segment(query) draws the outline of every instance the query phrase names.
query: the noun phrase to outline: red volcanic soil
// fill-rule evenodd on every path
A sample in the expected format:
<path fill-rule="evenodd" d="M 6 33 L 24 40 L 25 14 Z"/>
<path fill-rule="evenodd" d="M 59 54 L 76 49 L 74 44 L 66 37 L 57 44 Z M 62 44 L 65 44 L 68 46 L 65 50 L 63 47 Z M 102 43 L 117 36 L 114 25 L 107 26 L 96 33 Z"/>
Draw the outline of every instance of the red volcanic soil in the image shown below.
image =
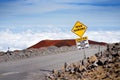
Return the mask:
<path fill-rule="evenodd" d="M 27 49 L 32 48 L 39 48 L 44 47 L 55 46 L 59 47 L 64 46 L 71 46 L 75 45 L 75 40 L 73 39 L 69 39 L 71 40 L 43 40 L 32 46 Z"/>
<path fill-rule="evenodd" d="M 108 44 L 104 42 L 100 42 L 89 40 L 89 44 L 93 44 L 102 45 L 106 45 Z"/>
<path fill-rule="evenodd" d="M 75 39 L 68 39 L 64 40 L 43 40 L 32 46 L 27 49 L 34 48 L 38 48 L 45 47 L 54 46 L 58 47 L 67 46 L 71 46 L 76 45 Z M 98 42 L 90 40 L 89 39 L 89 44 L 95 44 L 102 45 L 106 45 L 106 43 L 102 42 Z"/>

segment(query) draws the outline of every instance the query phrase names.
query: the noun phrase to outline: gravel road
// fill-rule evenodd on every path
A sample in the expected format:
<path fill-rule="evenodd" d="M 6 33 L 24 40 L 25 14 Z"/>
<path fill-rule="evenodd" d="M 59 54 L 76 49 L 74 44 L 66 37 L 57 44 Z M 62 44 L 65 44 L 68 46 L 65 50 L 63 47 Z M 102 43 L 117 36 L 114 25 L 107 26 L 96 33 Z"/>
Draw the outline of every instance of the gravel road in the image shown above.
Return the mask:
<path fill-rule="evenodd" d="M 47 75 L 45 74 L 53 70 L 54 69 L 59 69 L 65 62 L 69 63 L 76 62 L 82 59 L 83 59 L 84 53 L 85 51 L 86 55 L 86 56 L 90 56 L 100 51 L 102 51 L 106 49 L 106 47 L 105 46 L 101 46 L 100 49 L 98 47 L 94 46 L 91 47 L 84 50 L 80 50 L 70 51 L 59 54 L 53 54 L 44 56 L 40 56 L 36 57 L 28 58 L 22 60 L 12 61 L 0 63 L 0 80 L 44 80 L 44 76 Z"/>

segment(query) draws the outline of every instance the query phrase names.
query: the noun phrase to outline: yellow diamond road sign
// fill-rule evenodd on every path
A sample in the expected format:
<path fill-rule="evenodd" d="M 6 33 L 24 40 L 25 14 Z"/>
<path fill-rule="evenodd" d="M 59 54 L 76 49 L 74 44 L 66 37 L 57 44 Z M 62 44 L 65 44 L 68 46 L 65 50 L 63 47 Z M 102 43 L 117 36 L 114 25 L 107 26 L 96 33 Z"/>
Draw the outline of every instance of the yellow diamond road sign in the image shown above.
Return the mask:
<path fill-rule="evenodd" d="M 71 31 L 80 37 L 82 37 L 85 32 L 87 28 L 87 26 L 78 21 L 77 21 Z"/>

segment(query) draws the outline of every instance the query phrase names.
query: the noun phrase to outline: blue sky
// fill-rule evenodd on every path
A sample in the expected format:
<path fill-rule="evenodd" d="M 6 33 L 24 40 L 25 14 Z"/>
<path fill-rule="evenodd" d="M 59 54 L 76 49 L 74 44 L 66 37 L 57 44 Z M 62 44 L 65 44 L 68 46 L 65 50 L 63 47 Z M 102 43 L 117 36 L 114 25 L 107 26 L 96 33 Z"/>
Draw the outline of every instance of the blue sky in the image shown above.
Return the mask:
<path fill-rule="evenodd" d="M 120 40 L 119 35 L 120 37 L 120 0 L 98 0 L 100 1 L 94 0 L 0 0 L 0 47 L 1 45 L 0 50 L 5 50 L 9 46 L 13 48 L 14 49 L 22 49 L 27 47 L 38 42 L 39 41 L 45 39 L 68 39 L 75 38 L 79 37 L 75 35 L 71 32 L 71 30 L 77 20 L 87 25 L 88 29 L 85 35 L 87 35 L 89 39 L 96 40 L 96 41 L 113 42 L 119 42 Z M 18 40 L 22 44 L 18 44 L 14 45 Z"/>

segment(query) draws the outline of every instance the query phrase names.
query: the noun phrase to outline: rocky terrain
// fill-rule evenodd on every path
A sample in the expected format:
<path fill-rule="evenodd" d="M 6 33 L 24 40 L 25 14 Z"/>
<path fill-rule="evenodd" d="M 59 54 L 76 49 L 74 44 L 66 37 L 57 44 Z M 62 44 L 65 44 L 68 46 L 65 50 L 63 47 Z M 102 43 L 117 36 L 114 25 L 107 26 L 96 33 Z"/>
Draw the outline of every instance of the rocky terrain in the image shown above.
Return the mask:
<path fill-rule="evenodd" d="M 46 80 L 46 78 L 49 79 L 52 77 L 54 77 L 51 79 L 61 79 L 61 77 L 56 77 L 56 76 L 52 74 L 47 74 L 52 71 L 54 73 L 59 72 L 56 70 L 52 70 L 55 69 L 59 69 L 61 65 L 65 63 L 63 62 L 67 62 L 67 65 L 66 67 L 68 67 L 68 65 L 73 65 L 68 63 L 72 63 L 83 59 L 84 53 L 85 51 L 87 56 L 90 56 L 98 52 L 103 51 L 106 49 L 106 44 L 105 44 L 98 42 L 90 41 L 90 47 L 85 49 L 86 50 L 78 50 L 75 44 L 70 44 L 72 43 L 71 41 L 75 42 L 75 40 L 70 40 L 70 42 L 66 40 L 56 40 L 58 41 L 50 40 L 44 40 L 26 49 L 22 50 L 18 50 L 12 51 L 8 50 L 7 52 L 0 52 L 0 80 Z M 64 66 L 63 65 L 62 70 L 65 70 Z M 60 45 L 61 43 L 61 46 L 57 46 L 55 45 Z M 44 76 L 48 75 L 47 76 L 47 77 Z M 54 42 L 54 44 L 52 43 Z M 36 46 L 37 44 L 37 48 Z M 43 45 L 44 44 L 46 45 Z"/>
<path fill-rule="evenodd" d="M 75 63 L 70 64 L 66 63 L 64 64 L 60 70 L 54 70 L 49 74 L 45 77 L 47 77 L 47 80 L 120 80 L 120 43 L 114 43 L 116 44 L 112 44 L 108 45 L 106 51 L 97 53 L 94 55 L 90 57 L 88 57 Z"/>
<path fill-rule="evenodd" d="M 45 78 L 46 74 L 47 74 L 53 70 L 54 69 L 58 69 L 58 71 L 65 62 L 70 63 L 76 62 L 83 59 L 84 57 L 84 50 L 82 49 L 83 50 L 79 50 L 74 46 L 70 46 L 72 47 L 66 47 L 69 48 L 74 47 L 75 49 L 68 51 L 63 51 L 59 53 L 53 53 L 37 56 L 32 56 L 34 57 L 30 56 L 32 57 L 18 59 L 11 61 L 4 62 L 0 63 L 0 80 L 46 80 Z M 90 47 L 85 49 L 86 56 L 91 56 L 100 51 L 103 51 L 106 50 L 106 46 L 100 46 L 100 50 L 99 49 L 99 45 L 90 45 Z M 63 48 L 61 47 L 56 49 L 58 49 L 58 50 Z M 65 46 L 63 50 L 66 50 L 66 48 Z"/>

